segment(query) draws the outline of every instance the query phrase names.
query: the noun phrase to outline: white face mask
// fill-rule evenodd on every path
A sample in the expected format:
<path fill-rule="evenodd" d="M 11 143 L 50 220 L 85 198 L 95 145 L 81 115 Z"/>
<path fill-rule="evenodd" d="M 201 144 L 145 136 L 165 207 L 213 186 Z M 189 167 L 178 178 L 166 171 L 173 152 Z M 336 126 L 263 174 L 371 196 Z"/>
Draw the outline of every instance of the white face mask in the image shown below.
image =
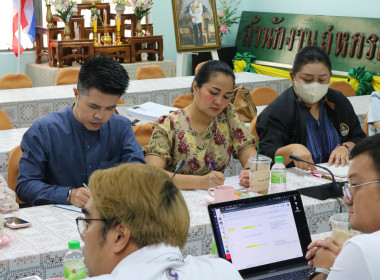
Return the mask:
<path fill-rule="evenodd" d="M 295 91 L 297 96 L 301 99 L 304 103 L 313 104 L 321 100 L 324 95 L 326 95 L 327 92 L 330 84 L 322 84 L 315 82 L 307 84 L 300 83 L 295 80 L 294 81 Z"/>

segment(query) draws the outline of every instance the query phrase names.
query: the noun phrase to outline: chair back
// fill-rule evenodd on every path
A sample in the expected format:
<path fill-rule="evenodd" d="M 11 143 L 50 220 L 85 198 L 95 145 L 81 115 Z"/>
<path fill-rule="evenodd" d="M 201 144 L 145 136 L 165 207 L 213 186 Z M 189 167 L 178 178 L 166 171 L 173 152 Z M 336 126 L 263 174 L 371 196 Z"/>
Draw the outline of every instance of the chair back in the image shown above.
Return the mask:
<path fill-rule="evenodd" d="M 56 79 L 56 85 L 66 85 L 77 84 L 80 68 L 62 68 L 58 73 Z"/>
<path fill-rule="evenodd" d="M 0 89 L 8 89 L 27 88 L 32 88 L 33 84 L 31 80 L 26 74 L 22 73 L 14 74 L 16 73 L 11 73 L 3 76 L 0 80 Z"/>
<path fill-rule="evenodd" d="M 368 112 L 367 112 L 366 116 L 365 116 L 363 129 L 366 135 L 368 136 L 369 135 L 369 131 L 368 116 Z"/>
<path fill-rule="evenodd" d="M 165 78 L 165 75 L 161 67 L 157 65 L 146 65 L 148 66 L 144 66 L 138 67 L 138 68 L 136 72 L 136 80 L 152 79 Z"/>
<path fill-rule="evenodd" d="M 137 141 L 138 141 L 141 146 L 145 146 L 149 144 L 151 136 L 153 132 L 153 124 L 154 123 L 150 122 L 142 125 L 137 125 L 133 126 L 133 130 Z"/>
<path fill-rule="evenodd" d="M 356 95 L 356 93 L 352 86 L 348 83 L 344 81 L 339 81 L 337 82 L 332 82 L 329 87 L 335 90 L 342 92 L 343 95 L 347 97 L 357 96 Z"/>
<path fill-rule="evenodd" d="M 249 129 L 249 133 L 254 136 L 255 136 L 256 140 L 254 146 L 256 149 L 258 144 L 259 138 L 259 137 L 256 130 L 255 126 L 257 121 L 257 116 L 251 121 Z"/>
<path fill-rule="evenodd" d="M 173 107 L 182 109 L 186 107 L 192 103 L 194 98 L 194 95 L 191 93 L 187 93 L 189 94 L 182 94 L 176 97 L 171 106 Z"/>
<path fill-rule="evenodd" d="M 19 162 L 22 155 L 22 151 L 20 145 L 18 145 L 10 151 L 10 153 L 8 161 L 8 166 L 7 175 L 8 187 L 12 189 L 14 191 L 16 191 L 17 184 L 17 180 L 19 173 Z M 18 204 L 27 204 L 18 198 L 16 193 L 16 200 Z"/>
<path fill-rule="evenodd" d="M 12 129 L 13 127 L 11 122 L 9 118 L 5 112 L 1 110 L 0 111 L 0 130 Z"/>
<path fill-rule="evenodd" d="M 252 90 L 250 94 L 253 101 L 256 107 L 259 106 L 268 105 L 279 96 L 277 92 L 273 89 L 269 87 L 261 87 L 253 90 Z"/>
<path fill-rule="evenodd" d="M 203 64 L 207 62 L 208 61 L 206 61 L 198 63 L 196 67 L 195 66 L 194 74 L 198 74 L 197 73 L 199 70 L 203 65 Z"/>

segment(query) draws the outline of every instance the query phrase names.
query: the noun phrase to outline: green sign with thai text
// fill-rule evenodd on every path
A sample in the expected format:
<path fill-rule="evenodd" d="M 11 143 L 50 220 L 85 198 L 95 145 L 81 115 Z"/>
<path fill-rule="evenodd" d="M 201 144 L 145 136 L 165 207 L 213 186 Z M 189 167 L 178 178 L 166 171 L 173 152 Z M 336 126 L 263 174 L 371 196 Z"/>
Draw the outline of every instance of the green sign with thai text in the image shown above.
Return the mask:
<path fill-rule="evenodd" d="M 322 47 L 330 57 L 333 70 L 347 72 L 353 67 L 365 66 L 366 70 L 375 74 L 380 72 L 380 19 L 351 17 L 304 15 L 279 13 L 251 12 L 243 12 L 241 18 L 236 41 L 236 45 L 239 52 L 249 52 L 256 56 L 256 60 L 292 65 L 296 53 L 303 47 L 307 45 L 316 45 Z"/>

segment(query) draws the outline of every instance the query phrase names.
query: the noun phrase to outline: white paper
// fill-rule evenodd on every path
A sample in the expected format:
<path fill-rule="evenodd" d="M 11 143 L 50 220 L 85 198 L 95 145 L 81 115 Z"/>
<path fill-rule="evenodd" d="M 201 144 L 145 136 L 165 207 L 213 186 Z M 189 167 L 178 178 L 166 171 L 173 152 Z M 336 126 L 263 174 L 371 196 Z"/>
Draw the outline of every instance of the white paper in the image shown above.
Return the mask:
<path fill-rule="evenodd" d="M 227 177 L 226 177 L 223 185 L 230 186 L 232 186 L 236 189 L 234 190 L 238 190 L 247 189 L 244 187 L 239 185 L 239 180 L 240 182 L 239 175 L 235 175 L 237 176 Z"/>
<path fill-rule="evenodd" d="M 335 167 L 335 165 L 328 166 L 327 163 L 323 163 L 325 164 L 320 164 L 320 165 L 325 167 L 329 169 L 334 175 L 335 176 L 343 177 L 347 177 L 348 175 L 349 166 L 347 165 L 346 164 L 343 168 L 342 166 Z M 321 172 L 327 173 L 328 172 L 324 169 L 320 168 L 317 167 L 317 170 Z"/>
<path fill-rule="evenodd" d="M 153 121 L 164 115 L 166 115 L 173 111 L 177 111 L 179 109 L 177 108 L 171 107 L 151 102 L 149 102 L 139 105 L 126 109 L 127 114 L 128 114 L 137 118 L 147 119 Z"/>

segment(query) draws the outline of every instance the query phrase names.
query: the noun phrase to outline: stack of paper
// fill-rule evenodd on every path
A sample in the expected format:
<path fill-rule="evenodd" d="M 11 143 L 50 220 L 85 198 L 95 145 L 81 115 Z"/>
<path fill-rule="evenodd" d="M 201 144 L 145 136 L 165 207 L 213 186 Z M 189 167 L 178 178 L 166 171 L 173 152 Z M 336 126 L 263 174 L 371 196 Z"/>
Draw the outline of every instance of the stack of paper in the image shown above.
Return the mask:
<path fill-rule="evenodd" d="M 173 111 L 177 111 L 179 109 L 177 108 L 171 107 L 151 102 L 148 102 L 143 104 L 139 105 L 126 109 L 127 114 L 137 118 L 147 119 L 153 121 L 164 115 L 166 115 Z"/>
<path fill-rule="evenodd" d="M 323 166 L 328 168 L 334 175 L 335 176 L 343 177 L 347 177 L 348 175 L 349 166 L 347 165 L 346 164 L 343 168 L 342 166 L 335 167 L 335 164 L 329 166 L 326 164 L 320 164 Z M 322 169 L 317 167 L 317 170 L 321 172 L 323 172 L 329 174 L 326 170 Z"/>

